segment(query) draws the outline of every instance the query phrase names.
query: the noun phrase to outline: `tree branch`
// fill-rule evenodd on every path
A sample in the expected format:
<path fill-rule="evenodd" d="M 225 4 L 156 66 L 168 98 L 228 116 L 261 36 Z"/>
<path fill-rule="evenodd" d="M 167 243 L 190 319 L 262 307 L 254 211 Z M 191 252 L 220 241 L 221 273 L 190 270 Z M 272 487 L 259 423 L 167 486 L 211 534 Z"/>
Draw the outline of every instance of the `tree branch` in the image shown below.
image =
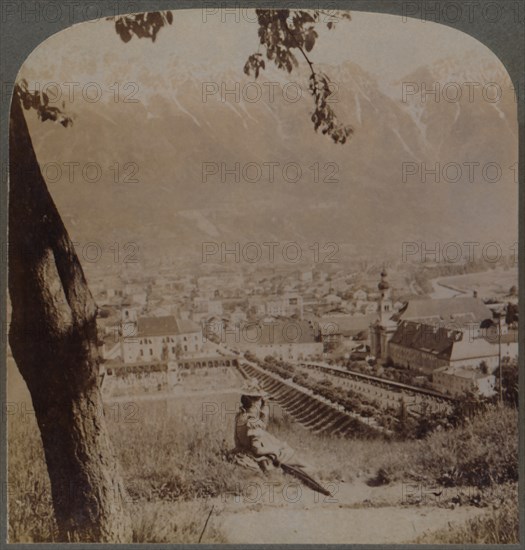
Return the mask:
<path fill-rule="evenodd" d="M 299 49 L 309 66 L 313 77 L 317 74 L 316 73 L 313 67 L 313 64 L 308 57 L 306 53 L 300 44 L 292 31 L 288 26 L 287 22 L 285 20 L 284 22 L 284 26 L 286 30 L 289 35 L 293 40 L 296 45 L 297 48 Z"/>

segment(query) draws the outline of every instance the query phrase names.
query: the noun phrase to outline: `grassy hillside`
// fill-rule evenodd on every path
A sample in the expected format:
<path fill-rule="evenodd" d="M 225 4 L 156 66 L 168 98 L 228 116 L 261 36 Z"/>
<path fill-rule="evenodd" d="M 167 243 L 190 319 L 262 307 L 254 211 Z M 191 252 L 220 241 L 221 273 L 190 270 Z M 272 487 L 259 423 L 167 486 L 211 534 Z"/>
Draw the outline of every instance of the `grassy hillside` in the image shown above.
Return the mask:
<path fill-rule="evenodd" d="M 131 501 L 136 542 L 196 542 L 206 518 L 208 499 L 227 493 L 234 493 L 254 475 L 226 461 L 228 450 L 233 447 L 233 421 L 238 399 L 232 394 L 182 397 L 166 401 L 137 401 L 131 406 L 122 402 L 111 405 L 106 412 L 114 444 L 120 459 Z M 517 541 L 518 523 L 516 490 L 518 475 L 518 419 L 516 410 L 493 408 L 453 430 L 436 432 L 421 440 L 390 442 L 382 440 L 337 439 L 313 435 L 291 421 L 276 408 L 271 430 L 285 440 L 310 464 L 318 477 L 325 482 L 343 480 L 347 483 L 358 477 L 376 485 L 414 481 L 447 487 L 471 487 L 470 500 L 481 506 L 489 505 L 486 521 L 474 521 L 456 533 L 439 534 L 440 541 L 450 537 L 456 542 Z M 36 422 L 33 416 L 13 414 L 8 417 L 9 469 L 9 537 L 12 542 L 46 542 L 55 540 L 56 530 L 52 513 L 49 484 Z M 225 542 L 218 526 L 209 526 L 206 535 L 206 542 Z M 445 505 L 472 504 L 451 499 Z"/>

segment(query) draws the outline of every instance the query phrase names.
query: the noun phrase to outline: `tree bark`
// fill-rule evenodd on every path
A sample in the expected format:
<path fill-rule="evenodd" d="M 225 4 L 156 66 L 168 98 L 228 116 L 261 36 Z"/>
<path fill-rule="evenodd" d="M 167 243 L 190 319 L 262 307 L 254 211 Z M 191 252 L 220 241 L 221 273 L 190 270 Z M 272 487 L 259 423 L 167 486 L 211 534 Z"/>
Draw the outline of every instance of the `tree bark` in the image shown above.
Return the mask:
<path fill-rule="evenodd" d="M 12 316 L 9 339 L 14 359 L 29 389 L 42 440 L 51 486 L 53 503 L 60 540 L 75 542 L 132 542 L 131 522 L 125 506 L 126 496 L 118 463 L 108 436 L 99 384 L 96 318 L 97 308 L 86 282 L 83 271 L 67 232 L 41 174 L 18 96 L 14 94 L 11 107 L 10 150 L 9 229 L 9 289 L 12 306 Z"/>

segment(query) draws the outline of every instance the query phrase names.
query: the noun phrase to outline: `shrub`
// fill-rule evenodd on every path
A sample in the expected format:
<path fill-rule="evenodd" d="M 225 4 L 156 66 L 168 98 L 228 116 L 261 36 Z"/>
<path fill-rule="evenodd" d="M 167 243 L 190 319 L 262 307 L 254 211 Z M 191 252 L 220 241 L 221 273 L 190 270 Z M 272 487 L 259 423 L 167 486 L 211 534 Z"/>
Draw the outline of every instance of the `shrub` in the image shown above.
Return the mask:
<path fill-rule="evenodd" d="M 501 408 L 493 406 L 465 423 L 464 427 L 433 432 L 424 439 L 413 442 L 411 457 L 405 464 L 396 462 L 396 480 L 415 474 L 448 485 L 486 487 L 509 482 L 518 482 L 518 412 L 511 408 Z M 385 460 L 379 467 L 388 468 L 390 455 L 386 455 Z"/>

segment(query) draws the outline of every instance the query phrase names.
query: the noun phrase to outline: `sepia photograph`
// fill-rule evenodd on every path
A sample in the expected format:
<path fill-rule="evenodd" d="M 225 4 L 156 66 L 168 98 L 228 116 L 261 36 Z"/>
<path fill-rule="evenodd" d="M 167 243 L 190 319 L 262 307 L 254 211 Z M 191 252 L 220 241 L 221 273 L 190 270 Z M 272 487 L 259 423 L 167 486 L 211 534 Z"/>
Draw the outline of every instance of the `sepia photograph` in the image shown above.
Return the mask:
<path fill-rule="evenodd" d="M 7 263 L 5 354 L 7 384 L 3 420 L 7 453 L 6 502 L 8 543 L 315 544 L 519 544 L 519 494 L 518 87 L 499 55 L 475 37 L 450 25 L 451 9 L 439 20 L 421 11 L 419 2 L 407 2 L 402 15 L 318 6 L 227 7 L 212 1 L 191 9 L 97 12 L 98 2 L 86 2 L 83 22 L 69 23 L 27 52 L 8 93 L 9 145 L 7 229 L 1 258 Z M 44 25 L 63 4 L 43 2 L 24 15 L 24 3 L 11 2 L 2 17 L 26 17 Z M 498 13 L 473 6 L 471 16 L 494 26 Z"/>

